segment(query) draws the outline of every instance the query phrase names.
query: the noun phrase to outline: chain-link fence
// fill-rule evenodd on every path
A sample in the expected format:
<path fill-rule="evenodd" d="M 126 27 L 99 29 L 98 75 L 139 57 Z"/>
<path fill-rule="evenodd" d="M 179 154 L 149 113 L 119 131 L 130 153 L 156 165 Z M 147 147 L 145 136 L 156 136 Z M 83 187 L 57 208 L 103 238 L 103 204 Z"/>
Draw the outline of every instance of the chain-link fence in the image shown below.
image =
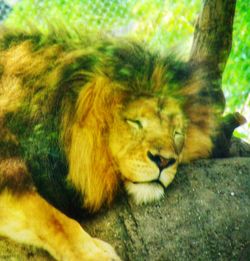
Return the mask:
<path fill-rule="evenodd" d="M 195 15 L 198 11 L 200 6 L 200 0 L 183 0 L 176 5 L 176 1 L 156 0 L 62 0 L 4 0 L 3 6 L 6 6 L 6 2 L 14 1 L 17 2 L 7 20 L 20 27 L 25 27 L 29 24 L 34 24 L 39 27 L 43 28 L 47 25 L 57 23 L 62 21 L 68 26 L 74 26 L 81 30 L 93 32 L 95 31 L 109 33 L 116 35 L 128 35 L 132 36 L 136 35 L 137 39 L 141 38 L 146 41 L 152 46 L 159 48 L 163 48 L 175 46 L 181 42 L 190 43 L 194 28 L 194 23 Z M 190 50 L 186 46 L 181 50 Z M 185 3 L 188 2 L 188 7 Z"/>

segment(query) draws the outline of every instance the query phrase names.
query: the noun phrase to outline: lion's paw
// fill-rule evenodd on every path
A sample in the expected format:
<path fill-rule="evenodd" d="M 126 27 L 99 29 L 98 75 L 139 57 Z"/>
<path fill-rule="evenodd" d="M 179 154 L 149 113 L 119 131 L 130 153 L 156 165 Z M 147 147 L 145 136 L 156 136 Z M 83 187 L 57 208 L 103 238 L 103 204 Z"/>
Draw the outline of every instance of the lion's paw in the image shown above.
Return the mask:
<path fill-rule="evenodd" d="M 120 257 L 116 254 L 116 252 L 113 247 L 109 244 L 97 238 L 93 238 L 94 244 L 96 245 L 98 249 L 96 253 L 95 252 L 93 261 L 97 261 L 101 260 L 106 261 L 121 261 Z"/>

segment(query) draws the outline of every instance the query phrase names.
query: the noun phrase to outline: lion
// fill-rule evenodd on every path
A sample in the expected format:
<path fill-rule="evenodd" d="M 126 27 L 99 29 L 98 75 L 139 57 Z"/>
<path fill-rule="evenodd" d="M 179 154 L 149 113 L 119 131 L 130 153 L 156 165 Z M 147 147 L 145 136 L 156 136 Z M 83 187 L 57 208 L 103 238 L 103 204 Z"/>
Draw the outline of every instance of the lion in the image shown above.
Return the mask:
<path fill-rule="evenodd" d="M 114 249 L 108 244 L 87 234 L 73 216 L 72 209 L 75 204 L 84 212 L 96 212 L 103 206 L 111 204 L 120 187 L 124 187 L 131 198 L 138 204 L 142 204 L 157 201 L 163 197 L 166 189 L 175 177 L 178 165 L 197 159 L 211 157 L 214 146 L 213 142 L 218 124 L 217 116 L 218 112 L 206 87 L 201 65 L 196 66 L 187 62 L 181 62 L 172 55 L 151 51 L 142 43 L 129 39 L 115 39 L 108 37 L 90 38 L 78 32 L 73 34 L 60 29 L 45 34 L 38 31 L 21 31 L 13 29 L 2 29 L 0 40 L 0 184 L 0 235 L 10 238 L 18 242 L 31 244 L 46 250 L 57 260 L 120 260 Z"/>

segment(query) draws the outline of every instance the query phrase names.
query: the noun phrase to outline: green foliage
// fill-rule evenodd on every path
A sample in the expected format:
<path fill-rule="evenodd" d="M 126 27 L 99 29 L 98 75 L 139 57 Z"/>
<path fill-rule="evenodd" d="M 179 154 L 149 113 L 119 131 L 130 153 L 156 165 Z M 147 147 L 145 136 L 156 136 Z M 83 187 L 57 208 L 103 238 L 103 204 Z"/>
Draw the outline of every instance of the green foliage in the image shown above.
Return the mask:
<path fill-rule="evenodd" d="M 234 110 L 243 105 L 243 104 L 250 92 L 250 36 L 249 32 L 250 18 L 250 13 L 248 10 L 248 5 L 247 1 L 242 0 L 238 0 L 236 11 L 235 21 L 234 25 L 233 44 L 232 50 L 227 65 L 226 69 L 223 76 L 223 83 L 228 99 L 228 106 Z"/>
<path fill-rule="evenodd" d="M 136 37 L 146 41 L 153 47 L 160 49 L 176 46 L 175 51 L 179 52 L 183 55 L 187 55 L 190 49 L 194 27 L 196 17 L 201 7 L 201 0 L 183 0 L 179 1 L 175 0 L 139 0 L 104 0 L 100 1 L 96 0 L 23 0 L 16 5 L 7 22 L 20 27 L 25 27 L 30 23 L 34 24 L 43 30 L 46 30 L 46 24 L 64 23 L 64 25 L 70 27 L 74 26 L 85 31 L 95 31 L 108 32 L 117 35 L 136 35 Z M 250 23 L 249 2 L 244 0 L 238 0 L 234 25 L 234 30 L 233 47 L 223 77 L 223 86 L 227 100 L 227 111 L 234 111 L 238 110 L 250 118 L 250 35 L 247 29 Z M 245 129 L 245 134 L 236 134 L 247 136 L 246 132 L 250 132 L 250 122 Z"/>
<path fill-rule="evenodd" d="M 249 5 L 248 1 L 242 0 L 237 0 L 236 13 L 234 24 L 233 43 L 232 50 L 227 64 L 226 69 L 223 75 L 223 85 L 225 93 L 227 100 L 227 110 L 234 111 L 238 110 L 246 117 L 248 121 L 243 127 L 243 132 L 235 132 L 235 136 L 246 139 L 246 140 L 250 141 L 250 36 L 249 32 L 250 18 Z"/>

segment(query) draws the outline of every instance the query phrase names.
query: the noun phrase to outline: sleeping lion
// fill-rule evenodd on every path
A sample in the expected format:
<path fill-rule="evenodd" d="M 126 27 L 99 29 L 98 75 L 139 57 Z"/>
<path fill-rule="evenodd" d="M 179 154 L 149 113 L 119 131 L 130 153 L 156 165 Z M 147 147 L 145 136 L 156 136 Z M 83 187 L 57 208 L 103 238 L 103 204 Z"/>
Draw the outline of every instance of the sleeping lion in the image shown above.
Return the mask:
<path fill-rule="evenodd" d="M 76 215 L 76 205 L 83 212 L 96 212 L 102 207 L 111 203 L 120 187 L 124 187 L 130 197 L 139 205 L 161 199 L 164 195 L 165 190 L 174 178 L 179 164 L 211 156 L 213 149 L 213 142 L 218 124 L 218 110 L 214 103 L 203 76 L 202 66 L 177 61 L 173 56 L 150 51 L 144 45 L 132 40 L 118 39 L 92 39 L 78 33 L 71 34 L 62 30 L 55 30 L 48 34 L 3 29 L 0 38 L 0 227 L 0 235 L 8 237 L 18 242 L 31 244 L 45 249 L 57 260 L 81 261 L 120 260 L 112 246 L 87 234 L 80 225 L 71 217 Z"/>

